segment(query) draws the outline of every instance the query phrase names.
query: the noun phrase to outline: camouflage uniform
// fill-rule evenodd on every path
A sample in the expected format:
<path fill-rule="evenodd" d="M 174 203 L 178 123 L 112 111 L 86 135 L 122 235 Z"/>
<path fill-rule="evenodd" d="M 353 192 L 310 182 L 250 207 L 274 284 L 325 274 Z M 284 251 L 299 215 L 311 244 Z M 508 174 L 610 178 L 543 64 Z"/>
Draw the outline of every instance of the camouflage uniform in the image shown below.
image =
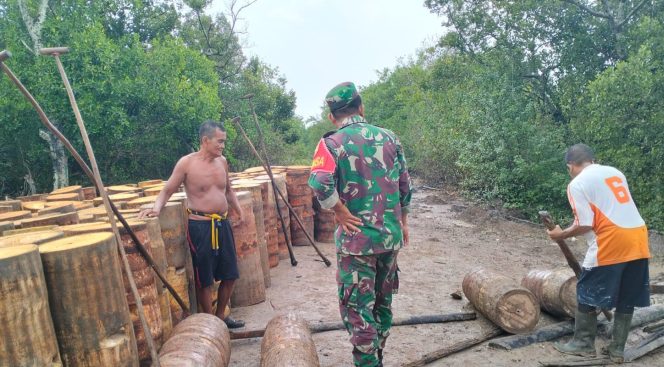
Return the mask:
<path fill-rule="evenodd" d="M 340 312 L 345 325 L 351 336 L 355 366 L 380 366 L 377 354 L 381 355 L 392 323 L 391 303 L 393 294 L 398 291 L 397 252 L 403 245 L 403 235 L 400 220 L 410 203 L 412 188 L 402 147 L 394 133 L 367 123 L 362 116 L 354 115 L 345 119 L 338 131 L 327 134 L 320 142 L 315 153 L 309 183 L 323 208 L 332 208 L 340 199 L 352 214 L 362 220 L 359 233 L 351 235 L 344 232 L 339 226 L 335 234 L 337 253 L 337 277 Z M 344 106 L 359 96 L 353 83 L 343 83 L 331 90 L 326 100 L 332 111 L 339 106 Z"/>

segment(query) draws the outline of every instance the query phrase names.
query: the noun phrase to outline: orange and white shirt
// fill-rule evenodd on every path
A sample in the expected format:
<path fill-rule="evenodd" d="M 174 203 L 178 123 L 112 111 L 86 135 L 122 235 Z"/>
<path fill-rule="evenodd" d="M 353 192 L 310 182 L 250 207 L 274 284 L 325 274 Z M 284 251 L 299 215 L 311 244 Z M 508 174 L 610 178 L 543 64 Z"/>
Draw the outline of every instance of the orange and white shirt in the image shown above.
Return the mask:
<path fill-rule="evenodd" d="M 589 247 L 583 264 L 583 268 L 589 268 L 626 262 L 650 257 L 647 228 L 632 199 L 625 176 L 618 170 L 612 167 L 596 164 L 592 164 L 583 169 L 569 184 L 567 190 L 568 198 L 575 216 L 575 224 L 582 226 L 592 226 L 593 230 L 585 234 Z"/>

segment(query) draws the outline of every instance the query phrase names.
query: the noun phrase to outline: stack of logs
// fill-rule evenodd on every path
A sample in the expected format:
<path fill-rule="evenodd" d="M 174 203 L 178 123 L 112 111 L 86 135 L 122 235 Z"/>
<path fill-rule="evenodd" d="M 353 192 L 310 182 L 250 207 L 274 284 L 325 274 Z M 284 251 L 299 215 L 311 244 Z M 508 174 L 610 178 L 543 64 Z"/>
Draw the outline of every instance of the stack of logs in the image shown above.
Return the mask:
<path fill-rule="evenodd" d="M 20 340 L 23 346 L 34 346 L 34 353 L 0 353 L 0 365 L 43 365 L 78 362 L 90 365 L 132 365 L 134 360 L 150 363 L 150 355 L 133 297 L 124 274 L 103 202 L 93 187 L 70 186 L 45 194 L 26 196 L 13 200 L 0 201 L 0 290 L 23 281 L 31 286 L 13 290 L 25 293 L 0 300 L 0 318 L 12 320 L 0 333 L 4 340 Z M 263 302 L 270 283 L 269 269 L 278 266 L 280 259 L 288 258 L 286 236 L 296 245 L 307 245 L 308 240 L 298 225 L 292 226 L 287 200 L 301 219 L 310 235 L 316 233 L 320 240 L 330 241 L 334 217 L 319 209 L 319 231 L 315 233 L 312 193 L 308 186 L 309 167 L 274 167 L 274 181 L 284 197 L 277 195 L 267 174 L 261 167 L 230 175 L 244 214 L 244 221 L 232 217 L 240 278 L 230 301 L 235 307 Z M 160 179 L 106 187 L 107 193 L 155 261 L 156 265 L 192 312 L 196 312 L 195 283 L 186 233 L 186 194 L 175 193 L 162 210 L 159 217 L 140 221 L 135 218 L 141 210 L 151 207 L 165 184 Z M 143 306 L 150 332 L 158 348 L 172 334 L 184 317 L 182 310 L 152 271 L 123 227 L 118 223 L 122 242 Z M 18 319 L 6 315 L 16 314 L 16 305 L 31 305 L 31 317 Z M 285 231 L 275 211 L 278 202 L 285 225 Z M 51 301 L 51 312 L 44 301 L 47 296 Z M 56 339 L 60 347 L 53 346 Z"/>
<path fill-rule="evenodd" d="M 335 231 L 336 227 L 335 217 L 335 213 L 331 210 L 321 208 L 320 203 L 314 198 L 313 203 L 315 213 L 314 218 L 314 239 L 319 242 L 324 242 L 329 243 L 334 242 Z"/>
<path fill-rule="evenodd" d="M 310 244 L 304 232 L 305 231 L 312 237 L 314 233 L 314 221 L 313 198 L 313 194 L 308 182 L 310 171 L 310 167 L 306 166 L 289 166 L 287 169 L 287 183 L 288 199 L 294 211 L 300 218 L 304 226 L 304 230 L 298 225 L 291 225 L 291 236 L 292 244 L 296 246 L 305 246 Z M 296 219 L 291 215 L 291 223 L 295 223 Z"/>

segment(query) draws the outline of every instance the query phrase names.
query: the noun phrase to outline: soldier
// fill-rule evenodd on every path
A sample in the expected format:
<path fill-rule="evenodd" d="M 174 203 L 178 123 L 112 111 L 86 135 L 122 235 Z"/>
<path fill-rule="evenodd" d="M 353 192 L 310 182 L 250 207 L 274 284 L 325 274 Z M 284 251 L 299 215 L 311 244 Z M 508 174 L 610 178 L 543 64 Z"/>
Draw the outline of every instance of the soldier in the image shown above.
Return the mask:
<path fill-rule="evenodd" d="M 336 86 L 326 95 L 326 102 L 330 110 L 328 118 L 339 130 L 325 135 L 318 145 L 314 156 L 309 183 L 323 208 L 334 210 L 338 226 L 335 235 L 337 258 L 337 273 L 338 293 L 341 317 L 351 337 L 350 341 L 353 346 L 353 357 L 355 366 L 382 366 L 383 351 L 392 321 L 391 303 L 393 294 L 398 290 L 397 258 L 398 250 L 407 245 L 409 237 L 407 217 L 412 188 L 402 147 L 394 132 L 369 124 L 364 118 L 364 106 L 354 84 L 347 82 Z"/>
<path fill-rule="evenodd" d="M 567 344 L 556 344 L 555 348 L 563 353 L 592 357 L 596 356 L 595 341 L 597 326 L 597 310 L 616 308 L 611 343 L 602 352 L 608 355 L 613 362 L 620 363 L 624 362 L 624 349 L 635 307 L 645 307 L 650 305 L 648 260 L 650 256 L 647 228 L 632 199 L 625 176 L 615 168 L 596 164 L 592 149 L 584 144 L 576 144 L 568 149 L 565 158 L 572 179 L 567 188 L 569 201 L 575 216 L 575 222 L 563 231 L 559 226 L 547 232 L 552 240 L 559 240 L 584 234 L 589 246 L 577 284 L 577 294 L 578 308 L 576 312 L 574 337 Z"/>

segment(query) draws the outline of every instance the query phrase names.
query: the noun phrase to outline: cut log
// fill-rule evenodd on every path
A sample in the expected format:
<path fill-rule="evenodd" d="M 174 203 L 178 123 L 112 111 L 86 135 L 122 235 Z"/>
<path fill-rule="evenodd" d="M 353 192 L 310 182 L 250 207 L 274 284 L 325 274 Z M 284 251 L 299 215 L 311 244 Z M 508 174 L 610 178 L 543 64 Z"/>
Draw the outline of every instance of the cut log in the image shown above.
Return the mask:
<path fill-rule="evenodd" d="M 77 196 L 78 197 L 74 200 L 83 200 L 84 198 L 82 187 L 83 186 L 77 185 L 73 185 L 75 186 L 69 186 L 58 189 L 51 192 L 50 195 L 72 194 L 76 194 Z"/>
<path fill-rule="evenodd" d="M 55 230 L 57 231 L 58 226 L 56 225 L 48 225 L 46 226 L 32 227 L 20 229 L 7 230 L 3 232 L 4 237 L 5 236 L 9 236 L 34 232 L 42 232 L 46 231 Z"/>
<path fill-rule="evenodd" d="M 56 202 L 52 205 L 48 205 L 42 209 L 37 211 L 37 215 L 42 216 L 50 214 L 61 213 L 71 213 L 76 211 L 74 205 L 69 202 Z"/>
<path fill-rule="evenodd" d="M 274 317 L 268 324 L 261 345 L 261 367 L 316 367 L 320 366 L 317 350 L 306 321 L 293 313 Z"/>
<path fill-rule="evenodd" d="M 64 237 L 64 233 L 59 231 L 49 230 L 44 231 L 23 233 L 13 235 L 0 237 L 0 248 L 17 246 L 33 244 L 34 245 L 39 245 L 47 242 L 56 240 Z"/>
<path fill-rule="evenodd" d="M 37 247 L 33 245 L 15 247 L 0 249 L 0 325 L 0 366 L 61 366 L 61 362 L 54 328 L 49 307 L 47 289 L 40 257 Z"/>
<path fill-rule="evenodd" d="M 0 222 L 7 221 L 12 222 L 17 221 L 23 219 L 31 218 L 32 216 L 31 212 L 27 210 L 20 210 L 18 211 L 14 211 L 0 214 Z"/>
<path fill-rule="evenodd" d="M 464 278 L 462 285 L 464 293 L 474 307 L 490 320 L 506 331 L 515 334 L 527 333 L 534 329 L 540 317 L 540 308 L 537 299 L 530 291 L 521 287 L 509 278 L 481 269 L 468 273 Z"/>
<path fill-rule="evenodd" d="M 68 193 L 64 194 L 56 194 L 47 196 L 46 199 L 47 202 L 64 201 L 76 201 L 81 200 L 81 197 L 79 193 Z"/>
<path fill-rule="evenodd" d="M 0 221 L 0 233 L 5 236 L 5 232 L 9 231 L 14 230 L 15 226 L 13 222 L 14 221 Z"/>
<path fill-rule="evenodd" d="M 266 293 L 261 263 L 260 252 L 258 247 L 256 229 L 256 222 L 253 213 L 253 202 L 251 193 L 247 191 L 240 191 L 235 194 L 244 214 L 244 221 L 239 221 L 231 220 L 233 231 L 237 256 L 237 264 L 239 273 L 239 277 L 235 282 L 234 290 L 231 296 L 231 304 L 235 307 L 242 307 L 257 304 L 265 301 L 266 297 Z"/>
<path fill-rule="evenodd" d="M 24 228 L 37 227 L 51 225 L 57 225 L 61 226 L 75 224 L 79 223 L 79 218 L 77 212 L 71 212 L 69 213 L 61 213 L 51 214 L 25 219 L 20 219 L 21 227 Z"/>
<path fill-rule="evenodd" d="M 160 212 L 159 219 L 161 229 L 162 239 L 165 245 L 167 262 L 169 267 L 181 268 L 186 265 L 186 252 L 190 250 L 187 243 L 183 213 L 183 204 L 176 202 L 167 202 Z M 141 210 L 153 208 L 154 203 L 145 204 L 140 207 Z"/>
<path fill-rule="evenodd" d="M 263 208 L 262 192 L 260 184 L 243 184 L 241 185 L 233 185 L 234 191 L 249 191 L 252 195 L 252 206 L 255 222 L 257 243 L 259 250 L 262 271 L 264 280 L 265 288 L 268 288 L 271 284 L 269 260 L 269 255 L 268 251 L 264 217 Z"/>
<path fill-rule="evenodd" d="M 229 365 L 231 351 L 229 331 L 224 322 L 215 316 L 201 313 L 193 315 L 184 320 L 175 327 L 171 336 L 162 347 L 159 354 L 159 362 L 162 367 L 177 367 L 186 366 L 209 367 L 225 367 Z"/>
<path fill-rule="evenodd" d="M 44 244 L 39 247 L 43 264 L 53 320 L 63 362 L 67 366 L 138 366 L 138 358 L 133 330 L 121 275 L 121 270 L 114 237 L 109 233 L 94 233 L 86 235 L 69 237 Z M 91 279 L 91 275 L 99 274 Z"/>
<path fill-rule="evenodd" d="M 542 309 L 556 316 L 569 317 L 574 317 L 577 306 L 576 295 L 576 286 L 577 280 L 575 275 L 571 269 L 567 268 L 558 270 L 532 270 L 521 280 L 521 285 L 532 292 L 538 300 Z"/>
<path fill-rule="evenodd" d="M 494 328 L 487 331 L 478 336 L 456 343 L 452 345 L 427 354 L 420 359 L 403 365 L 402 367 L 417 367 L 424 366 L 430 363 L 455 353 L 465 350 L 502 334 L 504 332 L 499 328 Z"/>
<path fill-rule="evenodd" d="M 5 206 L 9 206 L 12 208 L 11 211 L 18 211 L 22 210 L 22 202 L 19 200 L 2 200 L 4 201 L 0 201 L 0 205 Z"/>

